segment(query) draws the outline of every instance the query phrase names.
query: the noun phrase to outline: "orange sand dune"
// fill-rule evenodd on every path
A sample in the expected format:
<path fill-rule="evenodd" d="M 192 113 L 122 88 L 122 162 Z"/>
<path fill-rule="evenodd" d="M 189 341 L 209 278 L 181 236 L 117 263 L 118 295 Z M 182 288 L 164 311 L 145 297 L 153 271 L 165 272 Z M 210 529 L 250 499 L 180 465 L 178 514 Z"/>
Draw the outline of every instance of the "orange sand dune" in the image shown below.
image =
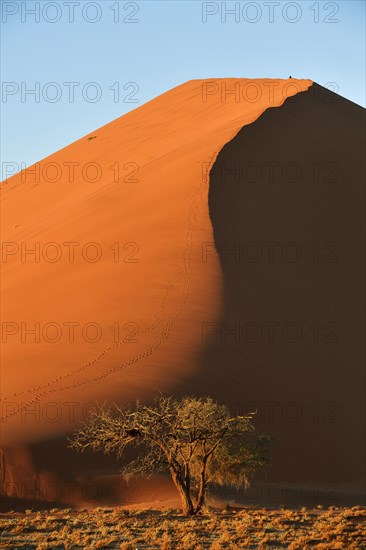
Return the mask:
<path fill-rule="evenodd" d="M 72 472 L 74 456 L 71 452 L 67 465 L 56 462 L 65 439 L 94 401 L 113 400 L 126 403 L 139 397 L 146 400 L 158 392 L 210 391 L 215 385 L 208 372 L 200 369 L 205 346 L 202 336 L 202 320 L 219 320 L 224 303 L 224 279 L 217 252 L 210 247 L 210 261 L 202 261 L 202 248 L 215 242 L 208 206 L 209 172 L 219 152 L 243 127 L 256 121 L 268 108 L 281 106 L 286 98 L 308 90 L 312 85 L 311 80 L 215 79 L 191 81 L 170 91 L 61 150 L 2 184 L 3 289 L 2 402 L 2 442 L 7 479 L 15 478 L 19 469 L 25 477 L 60 475 L 61 470 Z M 38 457 L 41 448 L 49 453 L 48 463 Z M 235 385 L 235 376 L 229 376 L 228 383 Z M 231 389 L 224 389 L 225 399 Z"/>
<path fill-rule="evenodd" d="M 55 436 L 70 429 L 67 406 L 58 422 L 31 422 L 38 412 L 33 403 L 40 403 L 40 418 L 58 414 L 45 408 L 49 402 L 86 403 L 95 399 L 133 399 L 178 386 L 198 368 L 195 359 L 201 344 L 200 326 L 194 325 L 200 311 L 214 318 L 220 306 L 221 279 L 218 264 L 206 266 L 199 261 L 201 250 L 196 244 L 213 238 L 208 212 L 208 180 L 205 176 L 217 153 L 244 125 L 253 122 L 268 107 L 281 105 L 286 96 L 308 88 L 312 81 L 228 80 L 192 81 L 176 88 L 91 134 L 95 139 L 83 138 L 37 164 L 40 176 L 31 168 L 7 181 L 2 190 L 4 258 L 3 285 L 3 322 L 8 323 L 4 328 L 2 395 L 7 397 L 2 411 L 8 419 L 4 427 L 4 444 L 37 440 L 49 435 Z M 236 84 L 240 84 L 241 98 L 223 94 Z M 24 414 L 12 414 L 17 404 L 25 408 Z M 100 181 L 90 182 L 100 171 Z M 259 93 L 259 101 L 247 100 Z M 73 182 L 71 164 L 75 162 Z M 75 406 L 76 416 L 81 407 Z M 25 252 L 34 249 L 34 255 Z"/>

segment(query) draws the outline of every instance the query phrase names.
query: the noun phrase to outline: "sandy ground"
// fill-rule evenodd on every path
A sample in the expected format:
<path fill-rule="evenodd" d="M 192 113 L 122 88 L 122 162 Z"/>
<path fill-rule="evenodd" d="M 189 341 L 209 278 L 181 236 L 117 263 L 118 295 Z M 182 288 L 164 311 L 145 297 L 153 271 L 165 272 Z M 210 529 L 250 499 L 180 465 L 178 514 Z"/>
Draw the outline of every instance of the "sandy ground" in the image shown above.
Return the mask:
<path fill-rule="evenodd" d="M 36 513 L 29 510 L 24 514 L 9 513 L 0 515 L 0 538 L 3 548 L 24 548 L 40 550 L 59 549 L 69 550 L 79 548 L 87 549 L 104 548 L 127 550 L 137 549 L 188 550 L 258 549 L 266 550 L 271 548 L 297 550 L 312 548 L 319 550 L 365 549 L 366 539 L 365 521 L 366 509 L 361 507 L 343 508 L 304 508 L 295 510 L 267 508 L 217 509 L 208 506 L 200 516 L 188 519 L 181 516 L 179 510 L 173 508 L 166 510 L 125 510 L 121 508 L 101 508 L 76 512 L 70 510 L 54 509 L 48 512 Z"/>

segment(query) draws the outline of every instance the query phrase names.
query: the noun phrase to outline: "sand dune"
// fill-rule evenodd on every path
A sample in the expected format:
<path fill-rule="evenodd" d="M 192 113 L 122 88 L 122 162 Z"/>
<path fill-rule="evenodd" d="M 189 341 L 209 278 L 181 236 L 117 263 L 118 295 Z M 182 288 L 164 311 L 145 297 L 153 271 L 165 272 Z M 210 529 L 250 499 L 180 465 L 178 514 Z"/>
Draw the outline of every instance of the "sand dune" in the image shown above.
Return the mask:
<path fill-rule="evenodd" d="M 3 477 L 9 497 L 25 498 L 24 479 L 31 479 L 37 486 L 73 481 L 80 487 L 80 477 L 99 481 L 102 474 L 118 470 L 112 461 L 94 457 L 81 458 L 65 448 L 65 439 L 95 401 L 150 399 L 156 392 L 209 393 L 240 408 L 255 400 L 295 401 L 314 389 L 313 372 L 322 373 L 314 399 L 341 399 L 340 391 L 321 393 L 328 383 L 332 357 L 338 360 L 337 389 L 347 347 L 309 356 L 305 365 L 301 345 L 292 356 L 287 347 L 274 351 L 265 346 L 252 353 L 246 346 L 226 345 L 207 334 L 207 327 L 215 332 L 224 319 L 276 318 L 295 321 L 301 313 L 281 305 L 281 298 L 302 307 L 301 318 L 310 318 L 312 299 L 302 277 L 309 277 L 308 267 L 302 273 L 298 264 L 266 266 L 252 264 L 253 270 L 230 269 L 215 250 L 221 241 L 301 239 L 314 221 L 324 229 L 340 215 L 338 206 L 347 204 L 351 225 L 345 239 L 357 236 L 360 214 L 352 209 L 361 190 L 357 173 L 349 196 L 345 182 L 336 189 L 330 211 L 326 188 L 316 197 L 304 184 L 273 196 L 258 184 L 247 197 L 248 185 L 242 186 L 239 196 L 228 186 L 215 183 L 222 155 L 229 151 L 235 162 L 242 163 L 241 135 L 249 136 L 244 148 L 251 153 L 245 159 L 259 163 L 280 159 L 288 161 L 292 154 L 298 163 L 331 162 L 336 157 L 343 173 L 358 151 L 352 141 L 360 111 L 346 100 L 325 105 L 317 100 L 311 80 L 270 80 L 220 79 L 209 81 L 192 81 L 178 87 L 57 152 L 2 185 L 3 232 L 3 324 L 2 419 Z M 288 471 L 289 463 L 304 453 L 298 445 L 282 464 L 276 454 L 273 472 L 276 480 L 315 482 L 313 469 L 325 467 L 326 452 L 318 463 L 317 456 L 323 447 L 312 448 L 310 475 L 302 463 Z M 288 433 L 297 443 L 306 434 L 313 438 L 314 430 L 300 423 L 270 426 L 264 421 L 264 427 L 279 436 L 279 444 L 288 445 Z M 292 371 L 281 369 L 283 356 L 295 363 L 302 391 L 293 393 Z M 349 275 L 346 267 L 323 302 L 331 309 L 336 290 L 345 298 L 341 281 Z M 358 376 L 357 369 L 344 382 L 348 402 Z M 353 436 L 343 436 L 339 448 L 350 441 L 350 454 L 356 450 Z M 324 148 L 335 131 L 343 131 L 343 139 Z M 277 113 L 274 130 L 262 124 Z M 352 286 L 356 283 L 357 262 L 351 272 Z M 297 279 L 294 283 L 288 270 L 295 265 Z M 339 436 L 339 427 L 328 431 L 329 438 Z M 290 221 L 295 223 L 294 237 L 288 233 Z M 321 276 L 330 281 L 329 266 Z M 358 346 L 353 367 L 358 369 Z M 283 228 L 275 228 L 278 219 L 283 220 Z M 291 284 L 292 294 L 286 294 L 286 284 Z M 326 310 L 318 310 L 321 323 Z M 208 175 L 221 150 L 209 181 Z M 325 360 L 325 371 L 318 371 Z"/>

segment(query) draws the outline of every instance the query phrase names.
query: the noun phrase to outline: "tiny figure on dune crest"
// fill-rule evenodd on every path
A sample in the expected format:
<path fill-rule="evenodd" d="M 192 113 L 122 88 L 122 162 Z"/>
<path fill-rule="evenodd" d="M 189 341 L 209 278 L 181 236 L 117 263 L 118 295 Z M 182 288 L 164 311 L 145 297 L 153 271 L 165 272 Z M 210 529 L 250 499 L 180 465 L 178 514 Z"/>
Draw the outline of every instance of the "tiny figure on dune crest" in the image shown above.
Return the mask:
<path fill-rule="evenodd" d="M 70 442 L 70 447 L 83 451 L 88 449 L 116 454 L 118 458 L 122 457 L 126 448 L 131 445 L 139 448 L 140 452 L 138 457 L 125 465 L 122 470 L 125 477 L 149 475 L 165 471 L 169 472 L 181 499 L 183 515 L 190 516 L 197 514 L 205 504 L 207 488 L 211 483 L 222 486 L 227 485 L 247 488 L 254 473 L 261 466 L 268 463 L 268 436 L 255 437 L 252 421 L 254 412 L 243 416 L 232 416 L 226 405 L 219 404 L 209 397 L 198 398 L 189 396 L 179 400 L 170 397 L 158 396 L 151 405 L 144 405 L 137 401 L 135 406 L 123 409 L 114 404 L 108 408 L 100 407 L 92 414 L 87 423 L 77 430 Z"/>

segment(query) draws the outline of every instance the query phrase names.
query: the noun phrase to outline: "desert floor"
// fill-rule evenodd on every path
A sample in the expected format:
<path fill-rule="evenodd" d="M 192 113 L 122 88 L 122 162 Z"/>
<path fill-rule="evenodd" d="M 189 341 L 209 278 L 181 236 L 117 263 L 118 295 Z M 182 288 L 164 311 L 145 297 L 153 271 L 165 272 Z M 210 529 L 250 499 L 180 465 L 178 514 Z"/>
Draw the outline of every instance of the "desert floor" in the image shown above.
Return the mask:
<path fill-rule="evenodd" d="M 201 515 L 193 518 L 182 518 L 178 509 L 157 510 L 149 509 L 98 508 L 91 510 L 72 511 L 68 509 L 54 509 L 42 512 L 28 510 L 24 513 L 9 512 L 0 515 L 1 548 L 46 550 L 53 549 L 85 549 L 104 548 L 130 550 L 141 549 L 213 549 L 304 549 L 366 549 L 366 508 L 358 506 L 346 508 L 331 507 L 325 508 L 319 506 L 313 509 L 278 509 L 248 507 L 239 509 L 207 507 Z"/>

